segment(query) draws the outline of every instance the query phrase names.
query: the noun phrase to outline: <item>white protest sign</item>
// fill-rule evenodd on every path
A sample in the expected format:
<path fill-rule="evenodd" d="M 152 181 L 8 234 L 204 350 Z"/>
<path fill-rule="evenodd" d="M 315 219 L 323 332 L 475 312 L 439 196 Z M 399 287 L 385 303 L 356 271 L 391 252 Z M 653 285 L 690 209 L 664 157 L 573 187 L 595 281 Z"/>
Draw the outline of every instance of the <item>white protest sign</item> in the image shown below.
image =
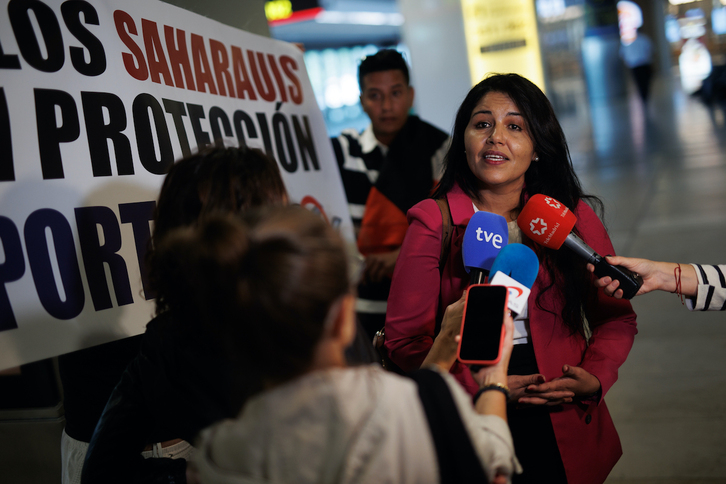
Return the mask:
<path fill-rule="evenodd" d="M 302 52 L 292 45 L 247 33 L 164 3 L 135 0 L 63 1 L 14 1 L 4 1 L 0 19 L 0 369 L 56 355 L 142 332 L 154 309 L 144 290 L 142 260 L 150 230 L 150 219 L 166 168 L 174 161 L 220 139 L 226 144 L 261 148 L 277 160 L 292 200 L 320 211 L 352 241 L 353 236 L 347 205 L 325 126 L 305 69 Z"/>

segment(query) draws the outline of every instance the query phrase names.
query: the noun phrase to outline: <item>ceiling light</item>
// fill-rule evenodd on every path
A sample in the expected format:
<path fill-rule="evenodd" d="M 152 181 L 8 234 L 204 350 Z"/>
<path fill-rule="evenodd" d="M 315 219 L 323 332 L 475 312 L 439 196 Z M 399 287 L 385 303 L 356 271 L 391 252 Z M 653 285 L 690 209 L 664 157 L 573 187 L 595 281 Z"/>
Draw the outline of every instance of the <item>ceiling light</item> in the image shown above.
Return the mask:
<path fill-rule="evenodd" d="M 331 24 L 366 25 L 385 26 L 401 26 L 404 22 L 404 18 L 402 14 L 398 13 L 367 12 L 355 12 L 331 11 L 323 10 L 315 18 L 316 23 Z"/>

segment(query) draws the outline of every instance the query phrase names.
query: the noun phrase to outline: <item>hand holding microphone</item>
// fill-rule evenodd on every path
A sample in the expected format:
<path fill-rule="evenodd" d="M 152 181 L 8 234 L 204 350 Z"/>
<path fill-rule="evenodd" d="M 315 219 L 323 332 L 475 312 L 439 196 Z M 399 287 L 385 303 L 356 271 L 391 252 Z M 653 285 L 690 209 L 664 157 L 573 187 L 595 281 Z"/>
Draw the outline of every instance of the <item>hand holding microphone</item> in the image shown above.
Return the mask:
<path fill-rule="evenodd" d="M 620 287 L 623 291 L 623 297 L 629 299 L 636 295 L 643 282 L 640 276 L 624 267 L 611 265 L 606 259 L 598 254 L 583 241 L 571 232 L 577 220 L 574 214 L 565 206 L 553 198 L 540 194 L 535 194 L 530 198 L 517 219 L 518 225 L 524 234 L 539 244 L 556 250 L 564 245 L 594 266 L 594 272 L 600 278 L 607 276 L 619 281 Z"/>
<path fill-rule="evenodd" d="M 699 282 L 694 267 L 689 264 L 683 264 L 664 262 L 659 262 L 645 259 L 616 256 L 606 256 L 609 262 L 621 265 L 638 273 L 644 281 L 642 286 L 635 295 L 643 295 L 655 290 L 659 290 L 674 293 L 679 293 L 687 297 L 696 297 L 698 293 L 698 286 Z M 619 299 L 623 297 L 619 282 L 609 277 L 602 277 L 594 282 L 597 287 L 603 287 L 606 294 Z M 588 270 L 594 272 L 594 266 L 588 265 Z"/>

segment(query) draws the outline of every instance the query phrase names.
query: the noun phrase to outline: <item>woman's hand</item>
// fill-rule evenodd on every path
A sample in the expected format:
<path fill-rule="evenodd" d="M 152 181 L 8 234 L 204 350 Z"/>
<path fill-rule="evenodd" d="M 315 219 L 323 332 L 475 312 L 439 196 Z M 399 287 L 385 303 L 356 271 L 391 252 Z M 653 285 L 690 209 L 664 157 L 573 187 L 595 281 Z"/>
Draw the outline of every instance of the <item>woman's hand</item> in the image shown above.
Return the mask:
<path fill-rule="evenodd" d="M 444 315 L 439 333 L 436 337 L 430 350 L 421 366 L 432 364 L 438 365 L 442 370 L 448 372 L 456 360 L 457 348 L 459 343 L 461 326 L 466 298 L 465 291 L 461 298 L 447 307 Z"/>
<path fill-rule="evenodd" d="M 656 290 L 675 292 L 678 288 L 684 296 L 695 297 L 698 291 L 698 279 L 694 268 L 689 264 L 681 264 L 665 262 L 658 262 L 645 259 L 630 258 L 618 256 L 606 256 L 609 264 L 622 266 L 640 275 L 644 283 L 635 295 L 641 295 Z M 594 281 L 595 286 L 604 288 L 604 292 L 608 295 L 620 299 L 623 293 L 619 288 L 619 282 L 607 276 Z M 586 266 L 590 272 L 594 272 L 594 267 L 591 263 Z M 675 286 L 678 279 L 681 283 L 681 288 Z M 681 274 L 675 273 L 680 266 Z"/>
<path fill-rule="evenodd" d="M 562 372 L 562 376 L 554 379 L 549 382 L 544 382 L 527 386 L 525 390 L 525 395 L 518 399 L 518 403 L 524 404 L 541 405 L 547 405 L 549 406 L 572 402 L 574 397 L 589 397 L 597 393 L 601 387 L 599 380 L 593 375 L 579 367 L 568 365 L 563 365 Z"/>
<path fill-rule="evenodd" d="M 661 288 L 663 284 L 662 275 L 658 269 L 655 262 L 644 259 L 639 259 L 616 256 L 606 256 L 606 261 L 612 265 L 619 265 L 628 269 L 640 275 L 643 280 L 643 284 L 636 295 L 641 295 Z M 604 288 L 605 293 L 618 299 L 622 298 L 623 292 L 619 288 L 619 281 L 615 280 L 608 276 L 605 276 L 594 281 L 595 286 Z M 587 267 L 590 272 L 594 272 L 594 265 L 588 263 Z"/>
<path fill-rule="evenodd" d="M 526 389 L 531 385 L 541 384 L 545 382 L 545 377 L 541 374 L 533 374 L 529 375 L 508 375 L 507 384 L 510 390 L 510 402 L 518 402 L 521 397 L 525 396 Z"/>

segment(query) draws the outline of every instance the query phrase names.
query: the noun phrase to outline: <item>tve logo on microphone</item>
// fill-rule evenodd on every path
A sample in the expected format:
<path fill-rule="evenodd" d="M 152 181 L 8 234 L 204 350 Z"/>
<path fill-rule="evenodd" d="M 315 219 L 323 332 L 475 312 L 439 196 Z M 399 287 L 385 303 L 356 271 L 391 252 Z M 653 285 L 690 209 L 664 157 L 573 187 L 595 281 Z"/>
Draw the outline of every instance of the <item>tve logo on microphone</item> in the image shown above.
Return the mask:
<path fill-rule="evenodd" d="M 503 216 L 485 211 L 478 211 L 472 215 L 466 228 L 462 243 L 462 254 L 464 265 L 468 273 L 473 269 L 480 271 L 489 271 L 498 253 L 507 245 L 509 236 L 507 222 Z"/>
<path fill-rule="evenodd" d="M 475 233 L 476 231 L 476 240 L 481 241 L 485 241 L 491 243 L 495 248 L 500 249 L 502 248 L 503 240 L 502 236 L 498 233 L 485 231 L 481 227 L 477 227 Z"/>

